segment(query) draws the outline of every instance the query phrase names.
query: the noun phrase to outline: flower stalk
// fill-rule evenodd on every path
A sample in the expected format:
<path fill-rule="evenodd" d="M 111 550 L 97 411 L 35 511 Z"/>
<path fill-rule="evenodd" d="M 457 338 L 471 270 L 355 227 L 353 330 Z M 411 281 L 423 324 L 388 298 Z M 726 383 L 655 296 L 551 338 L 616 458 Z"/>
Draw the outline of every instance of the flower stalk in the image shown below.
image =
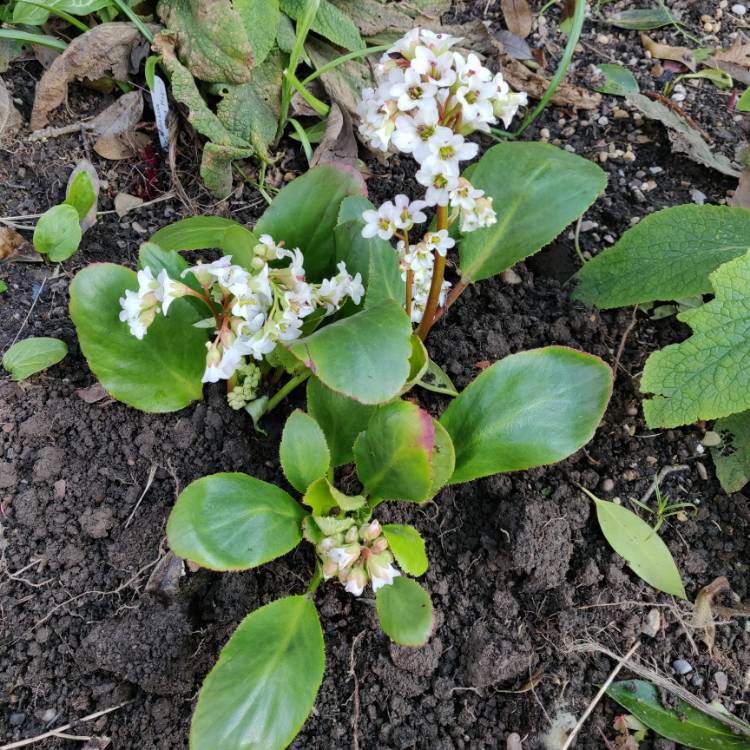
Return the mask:
<path fill-rule="evenodd" d="M 436 252 L 434 258 L 433 274 L 429 293 L 422 318 L 416 332 L 420 339 L 424 341 L 435 322 L 444 280 L 446 261 L 446 256 Z M 437 206 L 437 231 L 448 229 L 448 206 Z"/>

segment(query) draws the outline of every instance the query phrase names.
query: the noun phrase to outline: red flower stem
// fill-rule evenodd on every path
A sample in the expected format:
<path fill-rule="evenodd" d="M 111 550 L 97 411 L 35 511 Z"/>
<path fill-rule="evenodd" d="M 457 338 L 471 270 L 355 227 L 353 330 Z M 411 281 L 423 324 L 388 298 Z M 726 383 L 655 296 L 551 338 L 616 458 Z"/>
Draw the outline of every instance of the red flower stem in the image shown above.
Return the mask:
<path fill-rule="evenodd" d="M 430 289 L 423 316 L 416 333 L 423 342 L 425 340 L 436 319 L 436 314 L 438 309 L 439 299 L 443 284 L 446 261 L 446 257 L 436 252 L 434 256 L 434 266 Z M 447 206 L 437 206 L 437 230 L 448 230 L 449 220 Z"/>

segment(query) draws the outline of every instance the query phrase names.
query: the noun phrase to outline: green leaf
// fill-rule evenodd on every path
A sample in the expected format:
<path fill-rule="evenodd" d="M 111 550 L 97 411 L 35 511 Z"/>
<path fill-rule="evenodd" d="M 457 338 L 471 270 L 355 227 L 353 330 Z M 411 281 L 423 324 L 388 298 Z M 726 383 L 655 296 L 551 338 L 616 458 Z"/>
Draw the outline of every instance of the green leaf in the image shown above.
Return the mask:
<path fill-rule="evenodd" d="M 288 481 L 299 493 L 304 493 L 312 483 L 326 474 L 330 465 L 330 454 L 323 431 L 313 417 L 298 409 L 288 418 L 283 430 L 280 448 L 280 456 L 282 469 Z"/>
<path fill-rule="evenodd" d="M 323 635 L 315 605 L 308 596 L 290 596 L 257 609 L 243 620 L 222 651 L 218 661 L 203 683 L 190 731 L 190 747 L 195 750 L 281 750 L 288 746 L 299 731 L 311 711 L 324 674 L 325 662 Z"/>
<path fill-rule="evenodd" d="M 750 411 L 745 411 L 719 420 L 714 424 L 714 429 L 722 438 L 722 444 L 711 448 L 711 452 L 715 465 L 717 476 L 725 492 L 730 493 L 739 492 L 750 480 Z"/>
<path fill-rule="evenodd" d="M 10 373 L 12 381 L 21 381 L 60 362 L 67 354 L 68 349 L 65 343 L 55 338 L 47 337 L 31 337 L 13 344 L 5 353 L 2 360 L 2 364 L 5 370 Z"/>
<path fill-rule="evenodd" d="M 381 587 L 376 594 L 376 607 L 382 629 L 393 641 L 401 645 L 415 647 L 424 645 L 430 636 L 434 621 L 433 607 L 428 593 L 415 581 L 402 575 L 395 578 L 392 584 Z"/>
<path fill-rule="evenodd" d="M 476 282 L 498 274 L 547 245 L 567 226 L 587 210 L 606 186 L 607 174 L 590 161 L 546 143 L 500 143 L 489 150 L 472 169 L 471 182 L 493 198 L 493 205 L 497 215 L 497 224 L 465 235 L 460 242 L 460 270 L 464 282 Z"/>
<path fill-rule="evenodd" d="M 624 233 L 619 241 L 584 265 L 576 276 L 579 282 L 573 297 L 602 308 L 626 306 L 660 300 L 675 300 L 712 291 L 709 274 L 727 261 L 745 254 L 750 248 L 750 212 L 742 207 L 683 205 L 664 209 L 649 216 Z"/>
<path fill-rule="evenodd" d="M 741 112 L 750 112 L 750 88 L 747 88 L 744 92 L 739 98 L 736 105 L 737 110 Z"/>
<path fill-rule="evenodd" d="M 324 432 L 331 454 L 331 463 L 334 468 L 354 461 L 352 448 L 356 438 L 366 427 L 377 407 L 362 404 L 335 392 L 326 386 L 315 376 L 308 380 L 307 391 L 307 408 Z"/>
<path fill-rule="evenodd" d="M 721 90 L 730 90 L 733 86 L 733 80 L 731 76 L 723 70 L 716 68 L 705 68 L 698 71 L 685 74 L 679 76 L 675 79 L 675 83 L 688 79 L 706 79 L 712 82 L 715 86 Z"/>
<path fill-rule="evenodd" d="M 250 79 L 254 61 L 253 51 L 247 36 L 243 19 L 233 8 L 230 0 L 160 0 L 158 7 L 159 15 L 167 28 L 177 41 L 177 51 L 181 62 L 195 78 L 205 82 L 221 82 L 242 83 Z"/>
<path fill-rule="evenodd" d="M 312 513 L 316 518 L 327 515 L 332 509 L 339 508 L 345 511 L 353 511 L 365 506 L 366 500 L 362 495 L 349 496 L 341 492 L 329 482 L 325 476 L 309 485 L 302 501 L 312 509 Z"/>
<path fill-rule="evenodd" d="M 426 348 L 421 340 L 416 334 L 412 334 L 411 339 L 411 353 L 409 361 L 409 373 L 406 384 L 401 388 L 401 394 L 410 390 L 418 382 L 419 382 L 427 370 L 429 358 Z"/>
<path fill-rule="evenodd" d="M 401 271 L 398 257 L 389 243 L 373 237 L 370 241 L 374 246 L 370 254 L 367 278 L 367 290 L 364 304 L 366 308 L 376 305 L 383 301 L 390 299 L 396 300 L 402 305 L 405 300 L 405 282 L 401 275 Z"/>
<path fill-rule="evenodd" d="M 604 77 L 604 82 L 591 86 L 592 89 L 601 93 L 619 96 L 625 96 L 632 93 L 639 93 L 640 89 L 637 81 L 630 70 L 619 64 L 598 64 L 596 67 Z"/>
<path fill-rule="evenodd" d="M 428 561 L 426 553 L 424 540 L 416 529 L 412 525 L 386 524 L 381 528 L 399 567 L 408 574 L 415 576 L 422 576 L 428 570 Z"/>
<path fill-rule="evenodd" d="M 674 16 L 664 7 L 651 7 L 625 10 L 611 14 L 605 19 L 608 23 L 619 28 L 631 30 L 650 30 L 659 28 L 676 23 Z"/>
<path fill-rule="evenodd" d="M 79 246 L 82 236 L 78 211 L 74 207 L 66 204 L 60 204 L 49 209 L 40 217 L 36 225 L 33 236 L 33 243 L 35 248 L 39 253 L 48 255 L 49 259 L 54 262 L 60 262 L 65 260 L 75 253 Z"/>
<path fill-rule="evenodd" d="M 6 283 L 2 280 L 0 280 L 0 293 L 4 293 L 6 292 L 8 288 Z"/>
<path fill-rule="evenodd" d="M 426 371 L 418 382 L 417 385 L 427 390 L 454 397 L 459 395 L 455 387 L 450 378 L 431 358 L 428 362 Z"/>
<path fill-rule="evenodd" d="M 169 310 L 169 316 L 158 315 L 143 340 L 139 340 L 130 334 L 127 325 L 119 320 L 120 300 L 126 289 L 137 289 L 136 273 L 121 266 L 100 263 L 91 265 L 79 272 L 71 284 L 70 315 L 76 327 L 81 348 L 93 373 L 113 397 L 143 411 L 156 412 L 175 411 L 202 397 L 202 377 L 205 367 L 206 331 L 192 325 L 207 316 L 197 311 L 185 298 L 175 300 Z"/>
<path fill-rule="evenodd" d="M 430 498 L 433 477 L 432 456 L 435 443 L 435 429 L 431 416 L 415 404 L 407 401 L 397 401 L 379 408 L 371 419 L 366 430 L 360 434 L 354 445 L 354 454 L 358 475 L 368 495 L 375 500 L 402 500 L 422 502 Z"/>
<path fill-rule="evenodd" d="M 280 13 L 278 0 L 232 0 L 233 7 L 242 19 L 246 33 L 253 49 L 256 66 L 260 65 L 266 58 L 273 47 L 276 36 Z"/>
<path fill-rule="evenodd" d="M 450 434 L 438 421 L 433 419 L 433 425 L 435 429 L 435 443 L 432 456 L 432 466 L 433 472 L 430 497 L 434 497 L 451 479 L 455 470 L 456 455 Z"/>
<path fill-rule="evenodd" d="M 326 385 L 335 391 L 365 404 L 383 403 L 398 395 L 409 374 L 409 358 L 411 354 L 411 325 L 400 304 L 391 300 L 326 326 L 311 335 L 293 342 L 289 347 L 290 351 Z"/>
<path fill-rule="evenodd" d="M 449 482 L 455 484 L 502 472 L 516 471 L 558 462 L 574 453 L 591 439 L 603 415 L 612 391 L 612 373 L 609 367 L 597 357 L 564 347 L 552 346 L 507 356 L 482 372 L 448 407 L 440 421 L 449 433 L 456 451 L 456 469 Z"/>
<path fill-rule="evenodd" d="M 97 196 L 95 189 L 90 176 L 87 171 L 82 170 L 75 175 L 67 189 L 66 194 L 65 204 L 69 205 L 76 209 L 79 218 L 79 222 L 85 219 L 96 202 Z"/>
<path fill-rule="evenodd" d="M 658 590 L 685 599 L 685 592 L 681 577 L 670 550 L 655 530 L 635 513 L 627 508 L 612 502 L 601 500 L 583 487 L 582 490 L 594 501 L 598 520 L 601 530 L 612 549 L 626 561 L 631 569 L 644 581 Z"/>
<path fill-rule="evenodd" d="M 362 49 L 365 45 L 356 26 L 349 16 L 326 0 L 320 0 L 320 4 L 312 25 L 312 30 L 337 45 L 351 51 Z M 298 20 L 305 14 L 306 0 L 281 0 L 280 4 L 282 11 L 292 18 Z"/>
<path fill-rule="evenodd" d="M 736 733 L 727 725 L 699 711 L 680 698 L 675 698 L 676 704 L 675 708 L 668 708 L 662 705 L 657 688 L 650 683 L 639 680 L 628 680 L 614 683 L 607 688 L 607 695 L 616 701 L 646 726 L 662 737 L 698 750 L 750 750 L 750 725 L 747 733 L 744 737 Z"/>
<path fill-rule="evenodd" d="M 353 175 L 331 166 L 320 166 L 312 169 L 290 183 L 280 191 L 254 228 L 258 236 L 268 232 L 276 242 L 284 241 L 287 248 L 299 247 L 305 255 L 306 280 L 316 283 L 335 271 L 336 251 L 334 233 L 342 200 L 348 196 L 361 194 L 360 185 Z"/>
<path fill-rule="evenodd" d="M 166 250 L 179 251 L 177 252 L 214 248 L 225 249 L 224 238 L 228 229 L 243 226 L 236 221 L 217 216 L 197 216 L 179 220 L 158 230 L 149 240 Z"/>
<path fill-rule="evenodd" d="M 673 427 L 701 420 L 715 419 L 750 409 L 750 369 L 745 365 L 750 356 L 750 253 L 723 264 L 709 276 L 716 297 L 704 306 L 679 313 L 678 318 L 692 328 L 693 334 L 682 343 L 670 345 L 648 357 L 641 381 L 641 393 L 655 395 L 644 401 L 644 413 L 649 426 Z"/>
<path fill-rule="evenodd" d="M 167 534 L 170 547 L 174 554 L 197 563 L 204 568 L 222 571 L 247 569 L 261 565 L 285 554 L 301 541 L 301 526 L 304 510 L 291 496 L 278 487 L 242 473 L 220 473 L 203 477 L 191 483 L 179 496 L 167 522 Z"/>

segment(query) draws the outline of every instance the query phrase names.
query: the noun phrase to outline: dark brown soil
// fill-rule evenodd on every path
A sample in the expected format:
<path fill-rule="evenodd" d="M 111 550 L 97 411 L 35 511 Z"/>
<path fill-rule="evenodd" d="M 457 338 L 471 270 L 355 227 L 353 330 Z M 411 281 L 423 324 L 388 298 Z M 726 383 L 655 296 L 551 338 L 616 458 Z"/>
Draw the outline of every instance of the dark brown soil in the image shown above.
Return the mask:
<path fill-rule="evenodd" d="M 504 748 L 507 735 L 517 731 L 534 748 L 561 713 L 581 714 L 615 664 L 597 652 L 570 653 L 571 646 L 586 640 L 622 654 L 634 643 L 651 608 L 659 608 L 662 626 L 655 637 L 641 636 L 640 660 L 709 701 L 718 696 L 729 710 L 749 720 L 750 634 L 741 619 L 720 624 L 712 656 L 688 626 L 691 608 L 644 585 L 606 545 L 580 484 L 606 497 L 639 498 L 662 468 L 684 463 L 688 469 L 665 478 L 662 489 L 675 501 L 696 503 L 697 513 L 667 524 L 663 533 L 682 571 L 689 599 L 718 575 L 728 576 L 736 601 L 749 599 L 750 508 L 746 494 L 724 495 L 701 445 L 699 427 L 654 433 L 643 424 L 637 380 L 649 351 L 686 334 L 672 319 L 655 322 L 640 313 L 622 351 L 614 398 L 592 444 L 560 465 L 448 488 L 424 508 L 401 503 L 383 507 L 382 520 L 414 522 L 426 539 L 432 567 L 423 579 L 438 611 L 434 636 L 423 650 L 394 647 L 378 629 L 371 600 L 353 598 L 332 584 L 316 595 L 326 634 L 328 667 L 315 712 L 292 747 L 313 750 L 335 747 L 398 749 Z M 247 419 L 229 409 L 219 389 L 207 388 L 205 401 L 173 415 L 146 415 L 109 400 L 88 404 L 75 391 L 93 384 L 67 312 L 67 287 L 76 271 L 95 260 L 134 264 L 139 242 L 186 211 L 175 199 L 120 218 L 107 213 L 86 236 L 79 252 L 62 266 L 21 263 L 0 266 L 9 291 L 0 298 L 0 350 L 17 336 L 52 335 L 67 341 L 71 352 L 63 363 L 21 385 L 0 379 L 0 743 L 34 736 L 93 712 L 128 702 L 119 711 L 69 730 L 72 734 L 109 737 L 117 750 L 185 749 L 197 689 L 232 631 L 248 610 L 304 588 L 313 558 L 305 547 L 257 571 L 222 575 L 162 568 L 167 561 L 163 526 L 178 491 L 200 476 L 221 470 L 246 471 L 268 481 L 283 482 L 276 455 L 284 408 L 266 419 L 267 437 L 254 432 Z M 461 388 L 488 362 L 530 348 L 559 343 L 592 352 L 612 363 L 633 311 L 602 314 L 570 301 L 567 280 L 578 265 L 568 231 L 548 249 L 517 269 L 520 284 L 491 280 L 468 292 L 432 334 L 428 348 Z M 661 126 L 611 118 L 617 100 L 607 96 L 599 112 L 577 116 L 550 109 L 528 137 L 539 137 L 541 129 L 584 156 L 635 143 L 636 162 L 613 158 L 602 165 L 611 177 L 606 194 L 585 217 L 596 224 L 580 236 L 584 251 L 595 253 L 630 225 L 631 219 L 667 205 L 692 201 L 690 190 L 701 191 L 710 203 L 724 200 L 734 181 L 673 155 Z M 70 169 L 85 152 L 78 136 L 30 145 L 21 137 L 0 156 L 0 216 L 35 213 L 60 200 Z M 704 81 L 684 106 L 729 155 L 743 138 L 721 94 Z M 185 144 L 181 166 L 189 193 L 205 210 L 252 223 L 264 206 L 249 189 L 214 207 L 189 175 L 195 170 L 192 150 Z M 111 209 L 111 196 L 143 185 L 143 164 L 94 161 L 107 184 L 100 209 Z M 575 747 L 604 748 L 617 708 L 606 699 L 595 709 Z M 375 200 L 412 184 L 412 164 L 395 159 L 369 181 Z M 644 88 L 654 87 L 635 33 L 616 33 L 607 54 L 642 61 L 633 66 Z M 38 65 L 22 62 L 6 77 L 27 118 Z M 614 34 L 610 27 L 591 26 L 575 74 L 585 80 L 598 33 Z M 104 106 L 100 96 L 75 90 L 70 105 L 76 116 Z M 693 30 L 716 3 L 694 2 L 684 17 Z M 80 748 L 82 743 L 56 738 L 35 745 L 40 748 Z M 432 394 L 419 393 L 424 405 L 437 414 L 445 404 Z M 671 667 L 676 658 L 689 661 L 694 671 L 678 678 Z M 641 747 L 665 750 L 674 744 L 649 738 Z M 456 13 L 483 17 L 484 1 Z M 633 187 L 653 178 L 658 186 L 649 192 Z M 160 169 L 160 186 L 169 188 L 168 170 Z M 655 35 L 678 43 L 670 30 Z"/>

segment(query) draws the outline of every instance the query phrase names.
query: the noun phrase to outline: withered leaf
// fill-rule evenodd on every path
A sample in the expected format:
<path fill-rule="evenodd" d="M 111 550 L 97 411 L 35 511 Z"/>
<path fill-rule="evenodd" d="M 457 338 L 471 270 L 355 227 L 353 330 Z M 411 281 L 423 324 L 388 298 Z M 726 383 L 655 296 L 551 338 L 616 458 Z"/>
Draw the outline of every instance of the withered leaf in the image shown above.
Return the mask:
<path fill-rule="evenodd" d="M 98 381 L 89 387 L 76 389 L 74 392 L 76 396 L 88 404 L 92 404 L 100 401 L 108 395 L 103 386 Z"/>
<path fill-rule="evenodd" d="M 750 209 L 750 169 L 745 168 L 740 175 L 738 184 L 732 197 L 727 200 L 728 205 L 735 207 L 740 207 Z"/>
<path fill-rule="evenodd" d="M 508 30 L 522 38 L 526 38 L 530 34 L 532 27 L 533 17 L 530 9 L 527 0 L 501 0 L 501 7 Z"/>
<path fill-rule="evenodd" d="M 109 160 L 119 160 L 128 159 L 133 157 L 150 142 L 149 136 L 144 133 L 130 131 L 110 136 L 101 136 L 94 144 L 94 150 L 102 157 Z"/>
<path fill-rule="evenodd" d="M 716 627 L 713 610 L 714 599 L 719 593 L 731 590 L 728 580 L 723 576 L 717 578 L 710 584 L 701 589 L 695 600 L 692 623 L 692 627 L 697 631 L 702 631 L 701 639 L 711 652 L 714 645 L 716 633 Z"/>
<path fill-rule="evenodd" d="M 119 192 L 114 199 L 114 208 L 118 216 L 122 217 L 131 211 L 141 206 L 144 202 L 142 198 L 123 192 Z"/>
<path fill-rule="evenodd" d="M 136 89 L 121 96 L 86 125 L 86 129 L 99 136 L 110 136 L 129 131 L 133 129 L 141 119 L 143 112 L 143 98 L 140 90 Z"/>
<path fill-rule="evenodd" d="M 533 60 L 534 56 L 533 52 L 527 42 L 519 36 L 507 30 L 502 29 L 493 32 L 496 39 L 501 43 L 505 50 L 513 59 L 520 60 Z"/>
<path fill-rule="evenodd" d="M 0 136 L 9 134 L 15 131 L 22 123 L 22 117 L 13 104 L 5 84 L 2 78 L 0 78 Z"/>
<path fill-rule="evenodd" d="M 645 33 L 641 33 L 641 41 L 645 49 L 650 53 L 653 58 L 663 60 L 671 60 L 682 64 L 692 71 L 696 70 L 697 64 L 694 51 L 685 47 L 662 44 L 655 41 Z"/>
<path fill-rule="evenodd" d="M 745 43 L 738 37 L 730 48 L 718 51 L 708 60 L 706 61 L 706 65 L 716 67 L 728 73 L 733 79 L 750 86 L 750 43 Z"/>
<path fill-rule="evenodd" d="M 23 237 L 16 231 L 8 227 L 0 227 L 0 260 L 8 260 L 13 258 L 25 241 Z"/>
<path fill-rule="evenodd" d="M 101 24 L 73 39 L 68 48 L 55 59 L 38 83 L 30 123 L 32 130 L 38 130 L 47 124 L 50 113 L 65 101 L 69 83 L 75 80 L 99 78 L 110 70 L 116 80 L 127 80 L 133 52 L 139 46 L 147 43 L 136 27 L 132 23 L 115 22 Z"/>
<path fill-rule="evenodd" d="M 340 107 L 337 102 L 332 102 L 331 109 L 326 122 L 326 128 L 324 136 L 314 153 L 310 165 L 312 167 L 325 164 L 329 164 L 352 174 L 360 181 L 363 192 L 367 192 L 364 179 L 357 166 L 357 143 L 354 133 L 351 118 L 348 112 Z"/>

